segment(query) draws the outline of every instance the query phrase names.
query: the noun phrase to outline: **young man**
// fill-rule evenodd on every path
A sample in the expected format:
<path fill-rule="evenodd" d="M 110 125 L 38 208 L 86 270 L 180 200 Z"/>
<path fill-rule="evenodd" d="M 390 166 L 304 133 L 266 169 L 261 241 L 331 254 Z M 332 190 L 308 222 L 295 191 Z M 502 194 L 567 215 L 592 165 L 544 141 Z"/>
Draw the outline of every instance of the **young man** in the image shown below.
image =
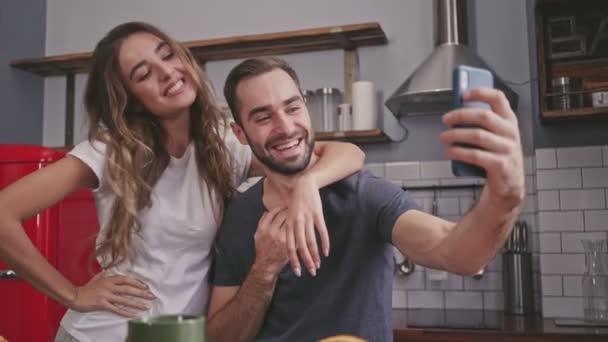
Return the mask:
<path fill-rule="evenodd" d="M 296 250 L 282 227 L 285 220 L 284 200 L 294 184 L 295 175 L 314 165 L 317 159 L 312 150 L 314 139 L 309 116 L 295 72 L 283 60 L 272 58 L 256 58 L 242 62 L 228 75 L 224 92 L 235 119 L 233 130 L 241 143 L 250 145 L 254 153 L 267 169 L 267 177 L 253 186 L 229 205 L 219 235 L 207 329 L 210 341 L 315 341 L 331 335 L 348 334 L 359 336 L 371 341 L 392 341 L 391 304 L 393 269 L 391 243 L 418 264 L 461 274 L 473 275 L 492 259 L 508 235 L 524 197 L 524 178 L 521 146 L 516 118 L 503 94 L 493 89 L 472 90 L 463 100 L 488 102 L 494 112 L 475 109 L 459 109 L 446 114 L 442 121 L 448 125 L 475 125 L 485 128 L 449 129 L 441 135 L 441 140 L 448 145 L 447 154 L 449 158 L 479 165 L 487 171 L 486 183 L 477 205 L 456 224 L 420 211 L 406 191 L 364 170 L 320 190 L 323 210 L 332 246 L 331 252 L 313 272 L 295 275 L 287 263 Z M 455 143 L 481 146 L 477 149 L 457 147 Z"/>

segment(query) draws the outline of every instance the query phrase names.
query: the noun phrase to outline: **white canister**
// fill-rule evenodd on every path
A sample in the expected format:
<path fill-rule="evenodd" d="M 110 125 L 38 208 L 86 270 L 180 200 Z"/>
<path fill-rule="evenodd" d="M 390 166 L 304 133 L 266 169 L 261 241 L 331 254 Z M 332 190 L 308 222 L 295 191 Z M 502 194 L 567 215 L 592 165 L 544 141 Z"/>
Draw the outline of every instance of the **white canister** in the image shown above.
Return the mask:
<path fill-rule="evenodd" d="M 352 120 L 351 105 L 347 103 L 343 103 L 338 106 L 338 131 L 342 132 L 352 130 Z"/>
<path fill-rule="evenodd" d="M 592 99 L 592 107 L 607 107 L 608 105 L 608 92 L 606 91 L 596 91 L 591 93 Z"/>
<path fill-rule="evenodd" d="M 352 130 L 368 130 L 377 128 L 377 115 L 376 94 L 374 84 L 369 81 L 355 81 L 352 86 Z"/>

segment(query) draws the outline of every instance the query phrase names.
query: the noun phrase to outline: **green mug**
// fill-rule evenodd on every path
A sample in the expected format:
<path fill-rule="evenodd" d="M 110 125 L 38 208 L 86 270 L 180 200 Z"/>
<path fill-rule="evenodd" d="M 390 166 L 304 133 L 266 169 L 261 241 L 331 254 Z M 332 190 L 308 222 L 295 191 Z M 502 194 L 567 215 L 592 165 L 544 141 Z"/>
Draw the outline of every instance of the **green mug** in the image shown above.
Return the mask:
<path fill-rule="evenodd" d="M 128 342 L 205 342 L 205 319 L 203 316 L 181 315 L 163 315 L 159 316 L 131 319 L 128 323 Z"/>

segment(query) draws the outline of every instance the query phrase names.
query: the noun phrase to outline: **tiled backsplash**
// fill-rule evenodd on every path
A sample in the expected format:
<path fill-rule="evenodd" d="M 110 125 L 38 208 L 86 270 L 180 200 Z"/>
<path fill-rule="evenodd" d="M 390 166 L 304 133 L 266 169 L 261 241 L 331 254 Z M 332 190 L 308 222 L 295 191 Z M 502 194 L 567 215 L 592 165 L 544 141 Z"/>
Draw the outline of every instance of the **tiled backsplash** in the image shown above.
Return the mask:
<path fill-rule="evenodd" d="M 587 147 L 556 148 L 536 150 L 538 212 L 539 230 L 538 236 L 540 251 L 540 268 L 542 276 L 542 293 L 543 313 L 544 317 L 583 317 L 583 304 L 581 282 L 581 276 L 584 270 L 584 258 L 581 239 L 606 239 L 608 228 L 608 146 L 589 146 Z"/>
<path fill-rule="evenodd" d="M 471 277 L 448 274 L 446 280 L 430 280 L 426 274 L 430 271 L 417 265 L 415 271 L 407 276 L 396 274 L 394 279 L 393 294 L 393 308 L 474 309 L 503 309 L 502 276 L 502 261 L 500 252 L 486 269 L 482 277 L 478 279 Z M 411 195 L 425 212 L 430 212 L 434 194 L 432 190 L 415 190 L 419 186 L 438 186 L 436 196 L 438 216 L 457 222 L 470 208 L 479 194 L 480 188 L 462 189 L 441 189 L 441 185 L 474 185 L 482 184 L 483 180 L 476 178 L 457 178 L 452 175 L 450 160 L 435 161 L 382 163 L 367 164 L 367 166 L 374 174 L 410 189 Z M 537 207 L 536 203 L 533 158 L 526 158 L 527 189 L 528 196 L 521 216 L 534 226 Z"/>

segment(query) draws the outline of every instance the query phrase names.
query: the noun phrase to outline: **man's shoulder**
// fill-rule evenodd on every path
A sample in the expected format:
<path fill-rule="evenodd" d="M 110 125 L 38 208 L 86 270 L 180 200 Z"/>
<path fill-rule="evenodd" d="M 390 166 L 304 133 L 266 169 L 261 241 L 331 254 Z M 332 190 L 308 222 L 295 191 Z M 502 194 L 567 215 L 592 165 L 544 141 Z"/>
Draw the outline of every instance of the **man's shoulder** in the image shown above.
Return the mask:
<path fill-rule="evenodd" d="M 254 228 L 257 227 L 257 223 L 264 210 L 262 199 L 262 186 L 263 182 L 260 181 L 244 191 L 237 194 L 227 202 L 222 225 L 222 229 L 229 229 L 233 226 L 239 226 L 240 231 L 248 225 L 242 223 L 251 223 Z"/>
<path fill-rule="evenodd" d="M 245 190 L 241 192 L 237 192 L 234 197 L 230 199 L 228 203 L 227 208 L 233 208 L 248 207 L 254 203 L 262 203 L 263 185 L 263 178 L 257 182 L 250 186 Z"/>
<path fill-rule="evenodd" d="M 369 170 L 365 168 L 333 184 L 332 187 L 335 191 L 346 191 L 346 190 L 354 192 L 368 191 L 370 189 L 365 189 L 372 183 L 383 183 L 388 184 L 390 182 L 376 176 Z"/>

